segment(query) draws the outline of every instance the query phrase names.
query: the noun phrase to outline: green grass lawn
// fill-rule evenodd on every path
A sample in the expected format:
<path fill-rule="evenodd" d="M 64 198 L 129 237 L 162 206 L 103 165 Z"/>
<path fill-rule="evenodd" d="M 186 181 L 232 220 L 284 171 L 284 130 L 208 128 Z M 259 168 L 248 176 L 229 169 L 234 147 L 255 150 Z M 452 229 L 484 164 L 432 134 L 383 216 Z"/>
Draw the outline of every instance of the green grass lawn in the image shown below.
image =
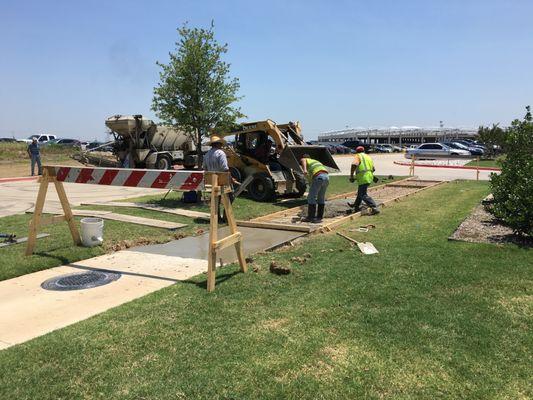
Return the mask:
<path fill-rule="evenodd" d="M 40 152 L 43 163 L 48 163 L 66 161 L 71 161 L 71 155 L 79 151 L 79 149 L 65 146 L 51 145 L 40 145 Z M 0 143 L 0 162 L 23 162 L 28 163 L 28 159 L 27 150 L 28 144 L 22 143 L 4 143 Z"/>
<path fill-rule="evenodd" d="M 478 160 L 473 160 L 464 165 L 468 166 L 475 167 L 479 165 L 480 167 L 484 167 L 501 168 L 501 163 L 503 159 L 504 156 L 501 156 L 495 159 L 481 159 L 478 164 Z"/>
<path fill-rule="evenodd" d="M 486 182 L 449 183 L 417 194 L 384 209 L 380 215 L 358 219 L 340 229 L 344 234 L 373 242 L 381 254 L 365 257 L 336 234 L 319 235 L 288 251 L 259 255 L 253 265 L 257 272 L 236 275 L 236 265 L 222 268 L 215 293 L 205 292 L 205 275 L 172 286 L 69 327 L 0 352 L 0 399 L 224 399 L 287 398 L 292 399 L 421 398 L 479 399 L 498 398 L 532 398 L 533 390 L 531 383 L 533 264 L 530 250 L 512 245 L 498 246 L 447 241 L 448 236 L 488 192 Z M 270 260 L 284 261 L 307 252 L 312 256 L 304 265 L 292 264 L 293 274 L 278 277 L 268 272 Z M 348 232 L 350 228 L 371 222 L 377 227 L 366 234 Z"/>
<path fill-rule="evenodd" d="M 136 242 L 143 243 L 147 241 L 158 243 L 167 242 L 181 236 L 188 236 L 203 232 L 208 226 L 206 221 L 147 210 L 133 208 L 117 207 L 85 206 L 79 208 L 88 209 L 107 210 L 119 213 L 183 223 L 188 224 L 187 227 L 172 231 L 116 221 L 105 220 L 104 232 L 105 240 L 103 247 L 87 248 L 75 246 L 72 241 L 69 231 L 65 223 L 45 226 L 39 231 L 43 233 L 50 233 L 51 236 L 37 241 L 36 253 L 29 257 L 24 256 L 24 244 L 10 246 L 0 249 L 2 256 L 0 260 L 0 280 L 2 280 L 100 255 L 112 250 L 116 245 L 128 240 L 130 245 Z M 240 196 L 234 203 L 235 215 L 240 219 L 247 219 L 305 203 L 305 199 L 272 203 L 258 203 Z M 0 218 L 0 232 L 14 233 L 19 237 L 28 236 L 28 224 L 32 215 L 17 215 L 8 217 Z M 163 195 L 154 195 L 133 199 L 138 202 L 150 202 L 170 207 L 183 207 L 181 200 L 181 193 L 173 192 L 162 202 Z M 347 177 L 341 176 L 332 176 L 328 194 L 332 195 L 347 192 L 355 188 L 354 184 L 349 183 Z M 190 208 L 196 210 L 209 211 L 209 206 L 203 204 Z M 389 179 L 383 178 L 382 183 L 387 183 Z"/>

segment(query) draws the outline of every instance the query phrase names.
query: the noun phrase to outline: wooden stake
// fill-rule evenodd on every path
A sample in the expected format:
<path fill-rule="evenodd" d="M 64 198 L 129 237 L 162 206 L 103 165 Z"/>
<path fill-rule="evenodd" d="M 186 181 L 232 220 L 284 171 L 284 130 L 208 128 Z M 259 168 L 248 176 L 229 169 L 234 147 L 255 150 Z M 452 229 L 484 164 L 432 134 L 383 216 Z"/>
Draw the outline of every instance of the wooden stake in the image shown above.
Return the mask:
<path fill-rule="evenodd" d="M 54 178 L 54 183 L 64 214 L 65 219 L 69 227 L 74 244 L 79 245 L 81 244 L 81 240 L 79 232 L 74 220 L 73 214 L 62 182 L 58 181 Z"/>
<path fill-rule="evenodd" d="M 28 239 L 26 249 L 26 256 L 32 255 L 34 251 L 38 228 L 39 228 L 43 209 L 49 182 L 49 175 L 47 170 L 43 168 L 43 174 L 40 179 L 40 184 L 37 198 L 35 206 L 34 213 L 32 220 L 30 221 Z"/>
<path fill-rule="evenodd" d="M 235 234 L 238 233 L 238 230 L 231 203 L 227 194 L 223 192 L 222 197 L 222 202 L 225 210 L 225 214 L 227 219 L 231 234 Z M 242 242 L 242 235 L 240 239 L 234 244 L 239 262 L 241 271 L 243 272 L 247 272 L 247 266 L 244 254 Z"/>
<path fill-rule="evenodd" d="M 479 175 L 480 173 L 479 168 L 480 158 L 478 155 L 477 159 L 476 174 L 476 180 L 479 180 Z"/>
<path fill-rule="evenodd" d="M 215 289 L 216 269 L 216 255 L 215 242 L 217 241 L 218 221 L 218 200 L 220 193 L 220 188 L 218 185 L 218 176 L 215 174 L 211 174 L 211 191 L 210 214 L 210 229 L 209 238 L 208 261 L 207 286 L 207 291 L 211 292 Z"/>

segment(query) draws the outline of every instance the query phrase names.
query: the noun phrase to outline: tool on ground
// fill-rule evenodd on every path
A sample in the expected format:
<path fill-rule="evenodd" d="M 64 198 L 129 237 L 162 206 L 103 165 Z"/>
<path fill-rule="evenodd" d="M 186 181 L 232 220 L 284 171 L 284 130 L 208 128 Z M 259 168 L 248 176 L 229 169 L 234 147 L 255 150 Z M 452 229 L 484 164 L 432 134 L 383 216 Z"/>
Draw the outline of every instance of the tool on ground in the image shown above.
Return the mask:
<path fill-rule="evenodd" d="M 4 239 L 3 243 L 11 243 L 15 242 L 16 238 L 16 234 L 12 234 L 0 233 L 0 239 Z"/>
<path fill-rule="evenodd" d="M 350 232 L 360 232 L 365 233 L 369 231 L 369 229 L 374 229 L 376 225 L 370 224 L 362 226 L 361 226 L 357 228 L 353 229 L 349 229 Z"/>
<path fill-rule="evenodd" d="M 379 253 L 378 251 L 372 243 L 368 242 L 359 242 L 354 239 L 340 233 L 338 231 L 337 234 L 338 235 L 353 243 L 357 245 L 360 250 L 363 254 L 374 254 Z"/>
<path fill-rule="evenodd" d="M 247 187 L 253 180 L 255 178 L 251 175 L 250 175 L 240 184 L 238 188 L 234 193 L 234 197 L 238 197 Z"/>
<path fill-rule="evenodd" d="M 8 237 L 6 237 L 2 234 L 0 234 L 0 238 L 4 237 L 5 239 L 4 241 L 0 241 L 0 247 L 4 247 L 17 244 L 26 242 L 28 239 L 28 237 L 16 238 L 16 235 L 13 235 L 11 239 Z M 36 239 L 44 238 L 45 237 L 50 236 L 50 234 L 37 234 Z"/>

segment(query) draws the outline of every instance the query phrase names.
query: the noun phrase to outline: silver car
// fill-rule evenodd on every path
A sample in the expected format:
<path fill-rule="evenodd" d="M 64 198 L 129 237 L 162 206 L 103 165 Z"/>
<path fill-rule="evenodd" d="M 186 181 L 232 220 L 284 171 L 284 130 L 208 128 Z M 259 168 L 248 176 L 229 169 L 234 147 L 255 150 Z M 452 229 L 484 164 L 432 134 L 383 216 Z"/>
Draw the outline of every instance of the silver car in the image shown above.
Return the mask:
<path fill-rule="evenodd" d="M 405 155 L 406 158 L 412 158 L 413 154 L 417 159 L 426 158 L 448 157 L 453 156 L 471 156 L 470 152 L 466 150 L 457 149 L 451 148 L 441 143 L 424 143 L 414 149 L 408 149 Z"/>

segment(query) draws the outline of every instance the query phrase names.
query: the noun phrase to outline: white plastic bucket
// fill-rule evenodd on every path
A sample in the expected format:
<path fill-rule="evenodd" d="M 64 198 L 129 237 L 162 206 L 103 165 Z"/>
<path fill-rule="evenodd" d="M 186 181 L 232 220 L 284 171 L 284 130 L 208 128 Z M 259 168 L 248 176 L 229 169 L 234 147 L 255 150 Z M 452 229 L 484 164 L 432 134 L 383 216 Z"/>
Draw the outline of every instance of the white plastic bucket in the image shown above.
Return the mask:
<path fill-rule="evenodd" d="M 81 219 L 80 223 L 81 233 L 81 238 L 83 246 L 88 247 L 92 247 L 100 245 L 103 243 L 103 233 L 104 223 L 103 219 L 99 218 L 94 218 L 90 217 Z"/>

